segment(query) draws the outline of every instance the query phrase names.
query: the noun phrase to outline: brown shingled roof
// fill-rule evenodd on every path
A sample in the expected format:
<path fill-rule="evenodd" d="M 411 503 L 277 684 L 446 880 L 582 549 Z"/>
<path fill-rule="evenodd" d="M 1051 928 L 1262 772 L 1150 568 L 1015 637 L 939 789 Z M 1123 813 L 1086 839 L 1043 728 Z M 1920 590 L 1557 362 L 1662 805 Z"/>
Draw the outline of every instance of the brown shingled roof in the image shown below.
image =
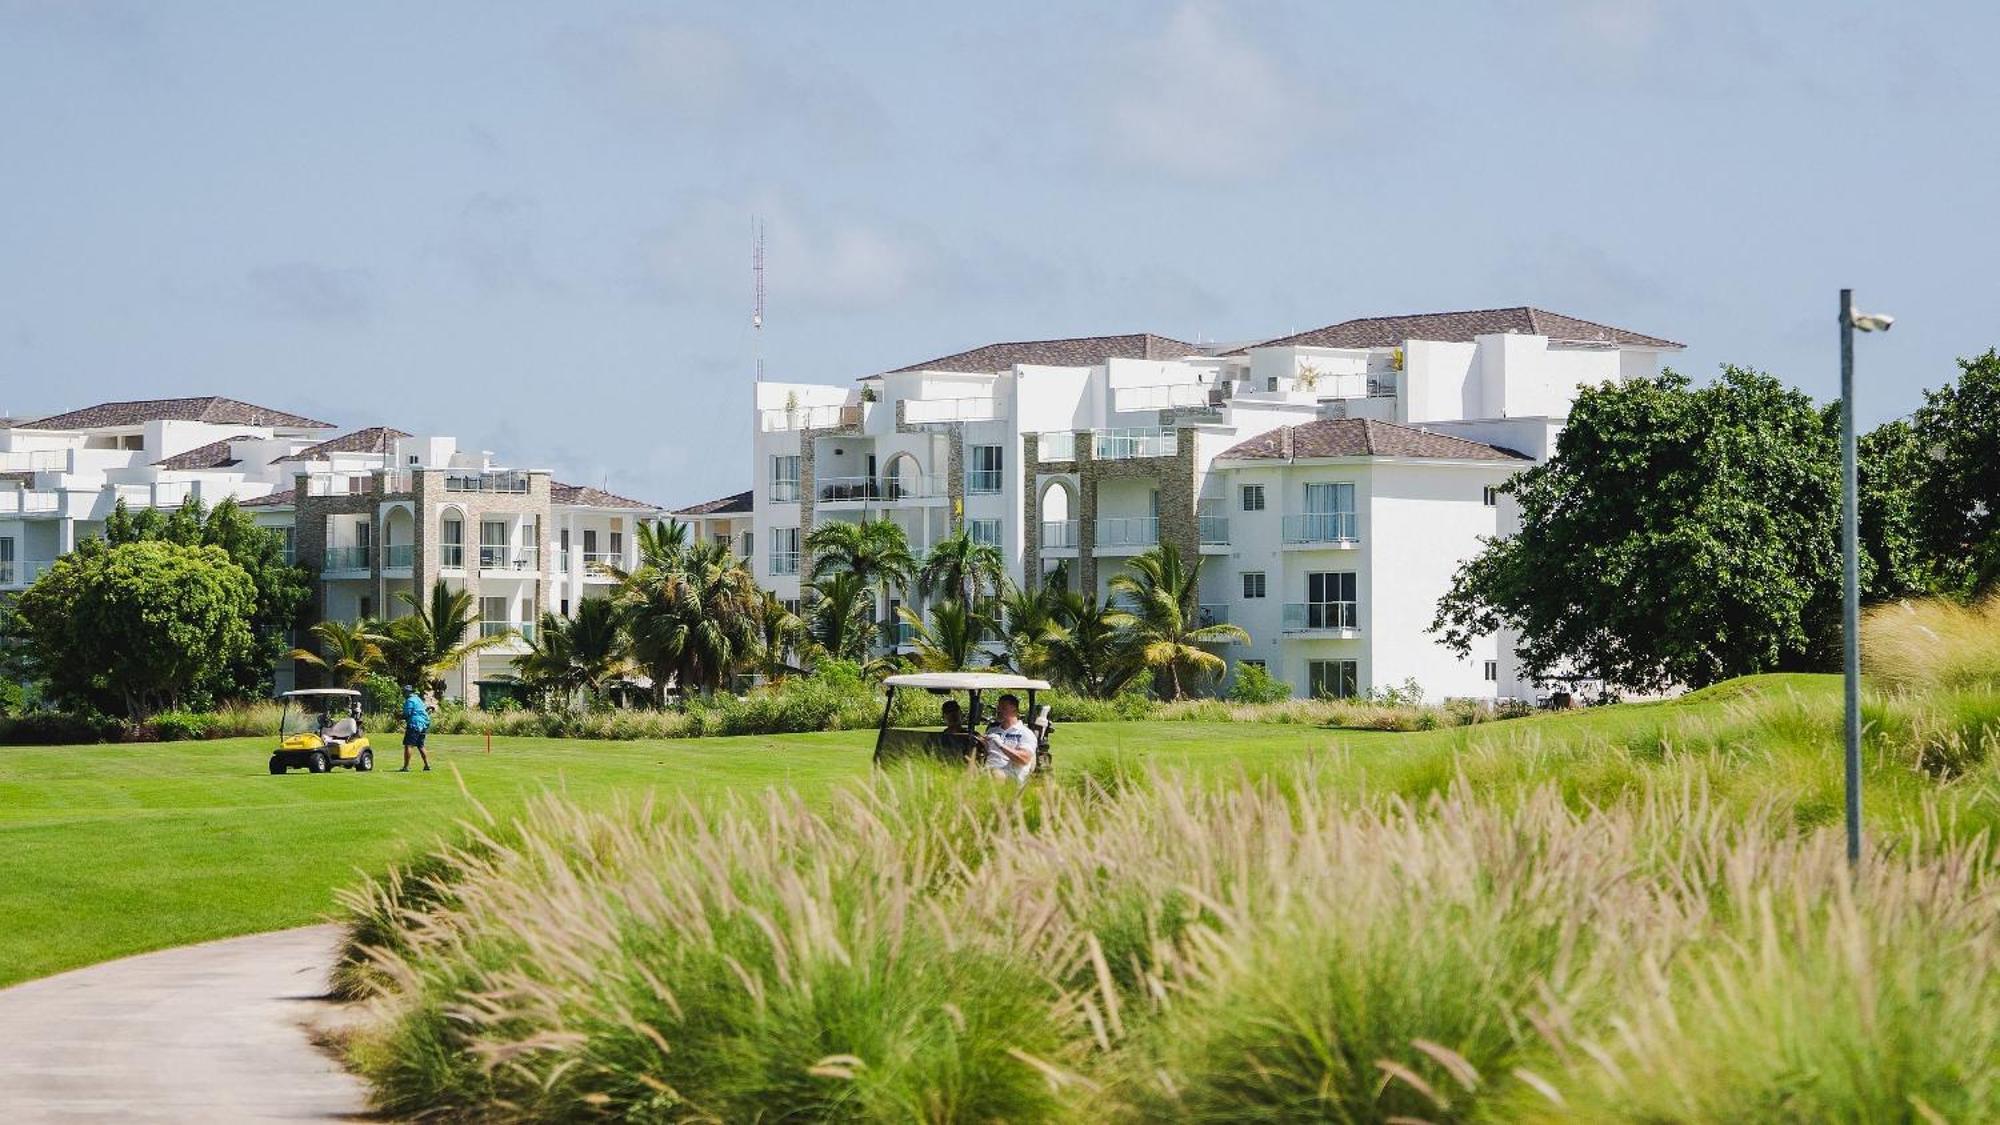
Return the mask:
<path fill-rule="evenodd" d="M 327 440 L 273 460 L 273 464 L 283 461 L 326 461 L 334 453 L 370 453 L 377 454 L 390 452 L 396 439 L 412 437 L 408 433 L 388 427 L 376 426 L 362 429 Z"/>
<path fill-rule="evenodd" d="M 915 371 L 941 371 L 985 373 L 1004 371 L 1021 364 L 1076 367 L 1095 366 L 1111 358 L 1170 360 L 1201 353 L 1200 346 L 1149 333 L 1122 335 L 995 343 L 894 369 L 891 373 Z"/>
<path fill-rule="evenodd" d="M 1237 444 L 1221 453 L 1220 458 L 1242 460 L 1285 460 L 1360 457 L 1392 457 L 1455 460 L 1530 460 L 1518 452 L 1458 437 L 1373 419 L 1321 419 L 1296 426 L 1282 427 Z"/>
<path fill-rule="evenodd" d="M 288 505 L 293 502 L 295 489 L 287 488 L 263 496 L 238 501 L 239 507 L 264 507 Z"/>
<path fill-rule="evenodd" d="M 622 508 L 658 510 L 657 505 L 613 494 L 596 488 L 550 481 L 550 503 L 557 504 L 611 508 Z"/>
<path fill-rule="evenodd" d="M 256 440 L 256 435 L 241 434 L 203 445 L 155 462 L 152 467 L 170 470 L 190 470 L 223 468 L 236 465 L 240 462 L 231 455 L 230 444 L 235 441 Z"/>
<path fill-rule="evenodd" d="M 744 491 L 709 501 L 676 510 L 671 514 L 677 515 L 696 516 L 751 513 L 754 509 L 754 491 Z"/>
<path fill-rule="evenodd" d="M 1279 347 L 1290 346 L 1352 348 L 1399 347 L 1410 339 L 1468 343 L 1478 335 L 1513 333 L 1546 336 L 1553 340 L 1670 349 L 1683 348 L 1679 343 L 1526 306 L 1520 307 L 1353 319 L 1290 336 L 1269 340 L 1250 347 Z"/>
<path fill-rule="evenodd" d="M 266 427 L 332 429 L 332 424 L 290 413 L 218 396 L 207 396 L 103 403 L 73 411 L 19 424 L 21 428 L 68 430 L 133 426 L 153 421 L 170 420 Z"/>

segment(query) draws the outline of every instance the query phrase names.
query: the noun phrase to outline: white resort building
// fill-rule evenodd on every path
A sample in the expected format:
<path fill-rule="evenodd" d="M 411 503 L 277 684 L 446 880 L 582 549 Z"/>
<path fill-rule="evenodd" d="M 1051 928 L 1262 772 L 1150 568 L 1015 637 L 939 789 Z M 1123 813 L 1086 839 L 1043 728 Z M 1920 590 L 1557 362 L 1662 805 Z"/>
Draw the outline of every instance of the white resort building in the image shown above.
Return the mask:
<path fill-rule="evenodd" d="M 803 538 L 824 521 L 891 518 L 919 552 L 959 527 L 998 546 L 1016 582 L 1034 583 L 1065 562 L 1072 582 L 1100 592 L 1128 558 L 1164 541 L 1203 558 L 1202 615 L 1243 626 L 1252 640 L 1223 652 L 1231 666 L 1258 662 L 1301 694 L 1350 696 L 1416 681 L 1429 698 L 1530 696 L 1503 635 L 1463 659 L 1426 631 L 1455 570 L 1488 537 L 1513 530 L 1514 515 L 1497 486 L 1549 454 L 1580 386 L 1654 376 L 1674 342 L 1526 307 L 1352 320 L 1250 345 L 1202 346 L 1148 334 L 993 344 L 860 378 L 850 387 L 767 381 L 756 386 L 751 491 L 676 512 L 700 534 L 723 537 L 751 556 L 758 581 L 791 602 L 811 579 Z"/>
<path fill-rule="evenodd" d="M 473 595 L 485 633 L 511 635 L 515 640 L 473 660 L 450 683 L 452 694 L 476 700 L 480 684 L 502 682 L 545 610 L 568 615 L 583 598 L 608 592 L 609 580 L 589 564 L 636 565 L 636 523 L 661 516 L 659 507 L 592 488 L 555 482 L 545 470 L 504 467 L 490 453 L 461 449 L 453 437 L 416 436 L 379 426 L 338 434 L 330 423 L 225 398 L 206 397 L 110 403 L 0 427 L 0 598 L 19 591 L 82 539 L 98 534 L 115 507 L 173 509 L 195 499 L 210 507 L 231 498 L 284 537 L 287 551 L 317 573 L 313 619 L 395 618 L 410 612 L 396 592 L 424 594 L 438 578 Z M 289 686 L 289 662 L 279 670 L 280 687 Z"/>

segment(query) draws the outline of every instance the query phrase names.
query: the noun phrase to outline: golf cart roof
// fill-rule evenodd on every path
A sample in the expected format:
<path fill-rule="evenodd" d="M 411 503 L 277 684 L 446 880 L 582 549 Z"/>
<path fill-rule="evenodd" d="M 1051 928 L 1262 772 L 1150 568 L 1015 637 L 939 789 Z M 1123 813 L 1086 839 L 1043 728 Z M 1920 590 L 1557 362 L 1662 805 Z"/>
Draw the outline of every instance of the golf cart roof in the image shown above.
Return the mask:
<path fill-rule="evenodd" d="M 358 698 L 361 694 L 358 690 L 334 688 L 316 688 L 312 689 L 300 689 L 282 693 L 281 698 L 325 696 L 354 697 Z"/>
<path fill-rule="evenodd" d="M 978 690 L 1047 690 L 1051 686 L 1049 682 L 1009 673 L 983 672 L 940 672 L 893 675 L 886 678 L 883 683 L 891 687 L 903 687 L 937 691 Z"/>

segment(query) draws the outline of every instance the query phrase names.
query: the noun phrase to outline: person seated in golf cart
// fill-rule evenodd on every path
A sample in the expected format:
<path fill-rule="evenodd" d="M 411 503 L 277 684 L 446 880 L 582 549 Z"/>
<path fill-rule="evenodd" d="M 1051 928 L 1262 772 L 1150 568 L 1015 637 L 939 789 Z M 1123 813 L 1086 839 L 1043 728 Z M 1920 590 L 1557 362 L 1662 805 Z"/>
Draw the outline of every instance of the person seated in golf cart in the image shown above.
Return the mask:
<path fill-rule="evenodd" d="M 987 728 L 982 766 L 990 772 L 1008 777 L 1024 783 L 1035 767 L 1039 741 L 1034 731 L 1021 720 L 1018 697 L 1010 693 L 1001 695 L 997 704 L 995 721 Z"/>
<path fill-rule="evenodd" d="M 1009 673 L 983 672 L 910 673 L 888 676 L 884 682 L 888 692 L 874 753 L 875 764 L 886 765 L 904 760 L 926 758 L 963 767 L 983 768 L 992 759 L 997 770 L 1018 778 L 1050 768 L 1051 724 L 1046 706 L 1036 707 L 1036 692 L 1049 690 L 1048 682 Z M 961 692 L 968 701 L 961 707 L 956 699 L 945 700 L 945 729 L 896 727 L 892 725 L 897 693 L 916 690 L 940 696 Z M 1011 696 L 1004 722 L 987 727 L 981 705 L 983 693 L 1006 692 Z M 1013 692 L 1026 692 L 1028 707 L 1022 711 Z M 994 736 L 1015 752 L 992 750 Z"/>
<path fill-rule="evenodd" d="M 946 750 L 961 748 L 969 761 L 983 748 L 984 740 L 968 728 L 965 721 L 963 707 L 956 699 L 947 699 L 942 705 L 941 710 L 945 725 L 939 736 Z"/>

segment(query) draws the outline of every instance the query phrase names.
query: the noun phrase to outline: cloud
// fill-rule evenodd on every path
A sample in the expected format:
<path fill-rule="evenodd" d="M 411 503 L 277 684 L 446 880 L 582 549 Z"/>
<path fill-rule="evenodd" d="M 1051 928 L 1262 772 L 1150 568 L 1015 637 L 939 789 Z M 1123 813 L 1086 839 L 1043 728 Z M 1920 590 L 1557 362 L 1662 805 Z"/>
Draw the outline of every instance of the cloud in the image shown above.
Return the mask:
<path fill-rule="evenodd" d="M 537 249 L 541 212 L 539 204 L 531 198 L 481 192 L 470 196 L 461 207 L 450 231 L 427 250 L 428 255 L 449 265 L 478 295 L 489 296 L 521 292 L 552 294 L 565 289 L 546 268 Z"/>
<path fill-rule="evenodd" d="M 1225 179 L 1252 176 L 1314 139 L 1327 126 L 1326 96 L 1298 80 L 1299 71 L 1277 55 L 1243 37 L 1207 4 L 1193 0 L 1178 7 L 1157 34 L 1117 53 L 1111 62 L 1109 85 L 1102 97 L 1102 131 L 1112 156 L 1190 178 Z"/>
<path fill-rule="evenodd" d="M 328 323 L 361 321 L 373 313 L 374 305 L 372 276 L 365 270 L 335 268 L 303 261 L 270 264 L 253 268 L 246 277 L 253 300 L 266 314 Z"/>

